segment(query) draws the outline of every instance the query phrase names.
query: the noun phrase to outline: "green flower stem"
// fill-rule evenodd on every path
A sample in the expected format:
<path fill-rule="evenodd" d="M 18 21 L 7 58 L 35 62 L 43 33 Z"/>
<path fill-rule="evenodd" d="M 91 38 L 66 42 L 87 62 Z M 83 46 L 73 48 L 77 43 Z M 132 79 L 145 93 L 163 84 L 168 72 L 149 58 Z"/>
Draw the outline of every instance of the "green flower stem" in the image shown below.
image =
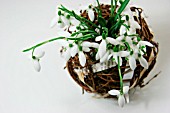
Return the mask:
<path fill-rule="evenodd" d="M 120 94 L 123 94 L 123 80 L 121 72 L 120 64 L 120 60 L 118 55 L 118 69 L 120 80 Z"/>
<path fill-rule="evenodd" d="M 73 32 L 71 36 L 73 36 L 77 35 L 81 33 L 93 33 L 97 35 L 97 33 L 95 31 L 91 30 L 81 30 L 83 31 L 79 31 L 74 33 Z"/>
<path fill-rule="evenodd" d="M 30 48 L 23 50 L 23 52 L 26 52 L 32 50 L 34 51 L 34 49 L 50 42 L 52 42 L 60 39 L 73 40 L 82 41 L 92 38 L 96 37 L 92 35 L 97 35 L 92 33 L 90 34 L 88 34 L 81 37 L 76 38 L 72 38 L 71 36 L 71 38 L 61 37 L 54 38 L 40 43 Z"/>
<path fill-rule="evenodd" d="M 26 51 L 34 50 L 34 49 L 43 45 L 47 43 L 55 41 L 60 39 L 64 39 L 66 37 L 56 37 L 58 38 L 54 38 L 40 43 L 30 48 L 23 50 L 23 52 L 28 52 Z"/>
<path fill-rule="evenodd" d="M 91 34 L 93 33 L 89 34 L 88 34 L 81 37 L 75 38 L 70 37 L 72 38 L 67 38 L 65 39 L 72 40 L 83 41 L 89 39 L 89 38 L 93 38 L 93 36 L 91 36 L 96 34 Z"/>

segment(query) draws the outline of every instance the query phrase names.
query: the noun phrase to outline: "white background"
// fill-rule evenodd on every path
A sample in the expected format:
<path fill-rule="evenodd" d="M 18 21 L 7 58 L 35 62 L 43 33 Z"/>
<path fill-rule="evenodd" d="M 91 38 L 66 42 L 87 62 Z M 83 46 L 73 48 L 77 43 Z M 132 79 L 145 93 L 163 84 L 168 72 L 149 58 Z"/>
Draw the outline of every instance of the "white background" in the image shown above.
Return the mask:
<path fill-rule="evenodd" d="M 170 58 L 169 60 L 170 52 L 170 11 L 170 0 L 134 0 L 136 5 L 143 6 L 147 15 L 149 15 L 149 21 L 155 34 L 155 38 L 160 44 L 160 51 L 157 65 L 149 76 L 152 76 L 160 71 L 163 72 L 145 88 L 131 96 L 131 102 L 123 108 L 118 107 L 116 100 L 110 99 L 96 99 L 87 93 L 84 95 L 81 94 L 81 89 L 71 78 L 63 68 L 65 64 L 59 53 L 60 48 L 58 44 L 56 43 L 49 44 L 38 49 L 38 51 L 42 50 L 46 50 L 46 56 L 41 60 L 42 70 L 39 74 L 33 68 L 29 53 L 22 53 L 22 50 L 44 40 L 51 38 L 57 34 L 57 30 L 48 28 L 51 20 L 55 14 L 55 8 L 57 4 L 62 3 L 65 5 L 73 8 L 78 6 L 81 2 L 81 1 L 89 3 L 90 0 L 0 0 L 0 113 L 121 113 L 125 112 L 132 113 L 158 113 L 162 112 L 166 113 L 170 113 L 169 104 L 170 106 L 170 86 L 169 82 L 170 78 Z"/>

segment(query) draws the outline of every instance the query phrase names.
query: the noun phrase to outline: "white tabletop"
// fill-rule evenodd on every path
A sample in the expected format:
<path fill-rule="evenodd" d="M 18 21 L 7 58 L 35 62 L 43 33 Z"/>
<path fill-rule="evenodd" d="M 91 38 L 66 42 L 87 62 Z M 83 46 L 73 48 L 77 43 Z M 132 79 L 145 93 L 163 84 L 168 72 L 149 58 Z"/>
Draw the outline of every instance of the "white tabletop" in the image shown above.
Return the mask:
<path fill-rule="evenodd" d="M 0 113 L 121 113 L 125 112 L 132 113 L 158 113 L 162 112 L 166 113 L 170 113 L 170 89 L 169 91 L 170 86 L 169 82 L 170 78 L 170 61 L 169 57 L 170 53 L 170 11 L 170 0 L 134 0 L 136 5 L 143 6 L 146 13 L 149 17 L 149 21 L 155 34 L 155 38 L 160 44 L 160 51 L 157 64 L 156 65 L 150 76 L 152 76 L 161 71 L 163 72 L 147 86 L 139 92 L 137 92 L 129 99 L 132 101 L 123 108 L 121 108 L 117 105 L 117 101 L 112 99 L 96 99 L 86 93 L 82 96 L 81 89 L 71 78 L 67 72 L 63 68 L 65 64 L 59 53 L 60 47 L 57 43 L 48 44 L 38 49 L 47 51 L 45 57 L 41 60 L 42 69 L 40 73 L 37 73 L 33 68 L 29 53 L 22 53 L 22 50 L 35 44 L 50 38 L 56 35 L 57 31 L 56 29 L 50 29 L 49 26 L 51 20 L 55 14 L 55 9 L 57 4 L 62 3 L 67 6 L 75 8 L 83 1 L 88 3 L 92 1 L 92 0 L 41 0 L 1 0 L 0 3 L 0 75 Z"/>

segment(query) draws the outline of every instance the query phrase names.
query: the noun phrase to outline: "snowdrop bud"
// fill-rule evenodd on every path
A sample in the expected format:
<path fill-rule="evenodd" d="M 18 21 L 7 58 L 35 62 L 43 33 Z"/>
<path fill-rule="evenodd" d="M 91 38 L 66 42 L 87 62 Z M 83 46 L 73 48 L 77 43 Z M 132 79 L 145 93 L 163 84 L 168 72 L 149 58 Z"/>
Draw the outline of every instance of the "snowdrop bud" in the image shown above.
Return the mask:
<path fill-rule="evenodd" d="M 89 19 L 93 22 L 95 17 L 93 9 L 89 9 L 88 12 Z"/>
<path fill-rule="evenodd" d="M 38 72 L 40 72 L 41 68 L 40 64 L 38 60 L 39 59 L 33 59 L 33 61 L 34 69 Z"/>

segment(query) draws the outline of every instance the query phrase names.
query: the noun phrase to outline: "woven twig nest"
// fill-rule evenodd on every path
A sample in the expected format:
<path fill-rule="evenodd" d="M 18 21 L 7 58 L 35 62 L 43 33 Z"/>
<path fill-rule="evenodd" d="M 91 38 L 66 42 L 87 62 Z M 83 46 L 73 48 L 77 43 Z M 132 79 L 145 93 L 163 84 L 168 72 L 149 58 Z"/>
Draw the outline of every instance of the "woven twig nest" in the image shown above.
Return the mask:
<path fill-rule="evenodd" d="M 82 88 L 84 90 L 91 93 L 94 93 L 102 95 L 102 96 L 107 94 L 109 90 L 115 89 L 119 90 L 120 88 L 120 78 L 118 72 L 117 66 L 111 61 L 106 62 L 101 64 L 99 61 L 95 60 L 93 48 L 90 52 L 86 53 L 85 53 L 87 61 L 85 66 L 83 68 L 80 64 L 78 59 L 78 55 L 69 59 L 66 66 L 70 75 Z M 134 69 L 133 77 L 130 79 L 124 79 L 123 81 L 124 83 L 129 82 L 130 84 L 130 89 L 134 88 L 138 86 L 141 87 L 145 87 L 144 80 L 149 74 L 155 65 L 158 52 L 158 43 L 156 43 L 153 39 L 153 34 L 147 24 L 144 17 L 142 17 L 142 11 L 144 11 L 140 8 L 135 7 L 131 7 L 131 11 L 135 14 L 133 18 L 138 22 L 141 27 L 141 29 L 137 29 L 136 31 L 143 41 L 147 41 L 154 45 L 154 47 L 146 47 L 146 53 L 144 57 L 148 62 L 149 66 L 148 69 L 144 69 L 137 60 L 137 66 L 135 70 Z M 123 62 L 121 68 L 122 76 L 124 76 L 132 71 L 130 68 L 127 64 L 127 61 L 124 57 Z M 107 20 L 109 17 L 111 12 L 109 11 L 110 5 L 104 5 L 102 4 L 101 6 L 103 18 Z M 81 12 L 81 16 L 82 16 L 88 19 L 88 15 L 86 11 Z M 98 24 L 97 17 L 97 13 L 95 13 L 96 16 L 94 22 L 97 26 Z M 82 70 L 80 73 L 76 71 L 77 69 Z M 97 72 L 95 68 L 100 68 Z"/>

